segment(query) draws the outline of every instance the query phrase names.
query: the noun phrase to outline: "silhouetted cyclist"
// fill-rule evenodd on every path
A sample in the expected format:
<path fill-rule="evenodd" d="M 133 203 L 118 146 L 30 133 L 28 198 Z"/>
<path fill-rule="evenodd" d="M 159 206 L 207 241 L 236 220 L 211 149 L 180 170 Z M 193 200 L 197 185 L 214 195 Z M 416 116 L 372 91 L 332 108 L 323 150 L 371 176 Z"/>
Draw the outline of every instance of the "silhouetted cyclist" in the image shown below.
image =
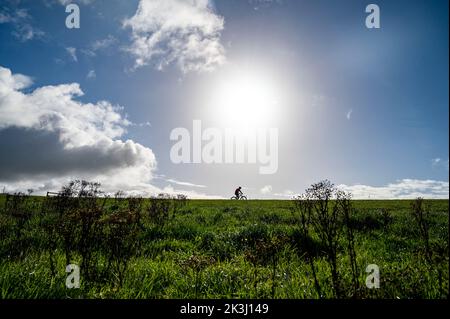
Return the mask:
<path fill-rule="evenodd" d="M 239 199 L 243 194 L 243 192 L 241 190 L 241 186 L 239 186 L 235 191 L 236 200 L 237 199 Z"/>

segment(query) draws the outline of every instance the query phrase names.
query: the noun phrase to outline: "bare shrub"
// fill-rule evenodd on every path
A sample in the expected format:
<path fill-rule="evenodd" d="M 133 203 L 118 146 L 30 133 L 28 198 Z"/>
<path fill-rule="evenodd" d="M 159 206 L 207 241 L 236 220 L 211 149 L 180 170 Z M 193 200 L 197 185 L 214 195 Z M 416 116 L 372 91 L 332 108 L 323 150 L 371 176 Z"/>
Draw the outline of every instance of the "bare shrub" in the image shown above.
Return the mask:
<path fill-rule="evenodd" d="M 326 254 L 326 259 L 330 267 L 333 292 L 335 296 L 339 298 L 344 295 L 344 289 L 342 279 L 339 272 L 338 265 L 338 251 L 340 248 L 340 238 L 344 237 L 346 241 L 346 248 L 349 256 L 352 278 L 352 295 L 356 298 L 359 285 L 359 276 L 356 258 L 354 234 L 351 218 L 352 211 L 351 198 L 351 194 L 337 190 L 330 181 L 326 180 L 312 185 L 307 189 L 303 195 L 295 198 L 293 212 L 302 235 L 305 239 L 310 238 L 314 234 L 318 236 Z M 322 297 L 321 291 L 321 287 L 318 280 L 311 248 L 313 247 L 306 246 L 307 258 L 313 275 L 315 287 L 319 297 Z M 307 245 L 311 241 L 305 241 Z"/>
<path fill-rule="evenodd" d="M 108 263 L 106 271 L 108 273 L 112 269 L 117 276 L 119 288 L 122 286 L 129 261 L 135 254 L 140 245 L 138 238 L 140 227 L 139 223 L 140 219 L 140 210 L 130 210 L 128 211 L 124 211 L 116 212 L 105 217 L 100 221 L 105 226 L 104 233 L 106 238 L 105 243 L 108 248 Z"/>
<path fill-rule="evenodd" d="M 93 279 L 96 274 L 96 259 L 94 255 L 99 248 L 101 243 L 102 224 L 99 222 L 103 213 L 106 197 L 100 200 L 99 196 L 104 193 L 100 189 L 100 184 L 85 181 L 75 180 L 64 186 L 57 196 L 53 198 L 47 197 L 47 209 L 55 208 L 58 212 L 58 217 L 55 226 L 56 233 L 62 240 L 66 258 L 66 264 L 70 264 L 73 253 L 78 253 L 81 257 L 81 270 L 84 274 L 86 279 Z"/>
<path fill-rule="evenodd" d="M 305 195 L 312 205 L 313 213 L 311 216 L 311 223 L 316 233 L 324 244 L 325 244 L 327 256 L 327 260 L 330 266 L 333 289 L 337 298 L 341 296 L 339 272 L 337 262 L 337 253 L 340 233 L 339 212 L 338 205 L 332 203 L 332 198 L 336 190 L 335 189 L 333 184 L 327 180 L 325 180 L 312 185 L 307 189 Z"/>

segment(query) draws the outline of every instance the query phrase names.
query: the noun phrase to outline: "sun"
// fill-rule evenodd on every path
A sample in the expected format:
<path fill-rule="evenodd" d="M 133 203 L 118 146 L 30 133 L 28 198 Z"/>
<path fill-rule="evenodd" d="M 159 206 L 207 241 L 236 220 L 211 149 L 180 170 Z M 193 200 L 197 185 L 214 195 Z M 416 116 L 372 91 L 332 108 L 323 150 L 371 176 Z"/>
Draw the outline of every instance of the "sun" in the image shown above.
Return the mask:
<path fill-rule="evenodd" d="M 277 98 L 276 86 L 266 77 L 260 74 L 239 72 L 224 78 L 218 85 L 212 101 L 215 118 L 216 117 L 224 124 L 242 128 L 249 128 L 269 125 L 275 118 L 277 114 L 278 99 Z"/>

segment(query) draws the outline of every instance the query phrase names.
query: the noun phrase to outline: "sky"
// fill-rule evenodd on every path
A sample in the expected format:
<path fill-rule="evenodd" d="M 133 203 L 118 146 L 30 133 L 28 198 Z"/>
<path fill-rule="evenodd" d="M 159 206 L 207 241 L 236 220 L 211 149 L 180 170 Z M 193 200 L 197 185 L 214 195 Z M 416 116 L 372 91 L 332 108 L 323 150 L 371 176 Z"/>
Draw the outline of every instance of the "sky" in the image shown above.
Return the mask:
<path fill-rule="evenodd" d="M 302 193 L 311 184 L 327 178 L 357 198 L 449 198 L 449 33 L 448 1 L 278 0 L 41 0 L 0 0 L 0 188 L 8 193 L 33 189 L 36 194 L 57 190 L 71 179 L 98 181 L 107 192 L 122 191 L 147 196 L 160 193 L 185 194 L 191 198 L 230 198 L 238 185 L 250 199 L 285 199 Z M 368 28 L 366 6 L 372 2 L 379 7 L 380 28 Z M 70 2 L 79 5 L 80 28 L 68 28 L 65 21 L 73 11 L 65 12 Z M 245 149 L 238 149 L 226 138 L 229 132 L 249 143 Z M 229 150 L 244 154 L 244 160 L 232 156 L 226 160 Z M 254 150 L 248 145 L 257 140 Z"/>

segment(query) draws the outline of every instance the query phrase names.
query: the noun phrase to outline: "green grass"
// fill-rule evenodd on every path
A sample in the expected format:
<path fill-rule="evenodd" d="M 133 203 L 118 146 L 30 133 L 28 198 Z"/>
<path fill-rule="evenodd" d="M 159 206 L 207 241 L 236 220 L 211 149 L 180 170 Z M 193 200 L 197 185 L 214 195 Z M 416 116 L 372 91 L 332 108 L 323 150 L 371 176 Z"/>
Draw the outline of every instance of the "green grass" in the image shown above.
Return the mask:
<path fill-rule="evenodd" d="M 39 203 L 45 199 L 36 197 L 31 201 L 35 205 L 32 216 L 18 229 L 18 221 L 3 209 L 5 197 L 0 196 L 0 298 L 244 298 L 318 298 L 309 266 L 305 254 L 304 245 L 291 211 L 292 201 L 269 201 L 191 200 L 163 224 L 158 225 L 145 218 L 137 238 L 139 249 L 131 255 L 122 285 L 119 284 L 118 275 L 113 269 L 105 273 L 108 247 L 97 249 L 93 257 L 98 275 L 89 280 L 81 276 L 81 289 L 69 289 L 65 288 L 66 272 L 66 261 L 62 243 L 58 238 L 56 248 L 50 250 L 48 235 L 41 225 L 46 216 L 39 212 Z M 448 238 L 448 200 L 431 200 L 428 220 L 431 246 L 436 257 L 431 264 L 424 259 L 423 246 L 410 211 L 411 201 L 403 200 L 381 201 L 376 200 L 362 201 L 354 200 L 353 205 L 355 210 L 352 222 L 355 233 L 355 245 L 359 275 L 359 298 L 448 298 Z M 319 281 L 322 287 L 323 298 L 333 298 L 330 270 L 321 244 L 314 234 L 310 239 L 315 250 L 313 255 Z M 259 253 L 252 243 L 261 240 L 269 240 L 278 236 L 283 239 L 276 252 L 277 258 L 275 268 L 271 260 L 254 262 L 247 256 Z M 341 237 L 338 255 L 338 265 L 343 287 L 347 297 L 351 280 L 349 261 L 345 248 L 345 240 Z M 380 268 L 380 289 L 369 289 L 365 287 L 366 267 L 370 264 L 377 264 Z M 389 209 L 391 220 L 384 224 L 381 209 Z M 56 274 L 52 274 L 50 264 L 50 252 L 54 254 Z M 75 252 L 70 262 L 80 264 L 81 256 Z M 106 211 L 112 208 L 108 202 Z"/>

